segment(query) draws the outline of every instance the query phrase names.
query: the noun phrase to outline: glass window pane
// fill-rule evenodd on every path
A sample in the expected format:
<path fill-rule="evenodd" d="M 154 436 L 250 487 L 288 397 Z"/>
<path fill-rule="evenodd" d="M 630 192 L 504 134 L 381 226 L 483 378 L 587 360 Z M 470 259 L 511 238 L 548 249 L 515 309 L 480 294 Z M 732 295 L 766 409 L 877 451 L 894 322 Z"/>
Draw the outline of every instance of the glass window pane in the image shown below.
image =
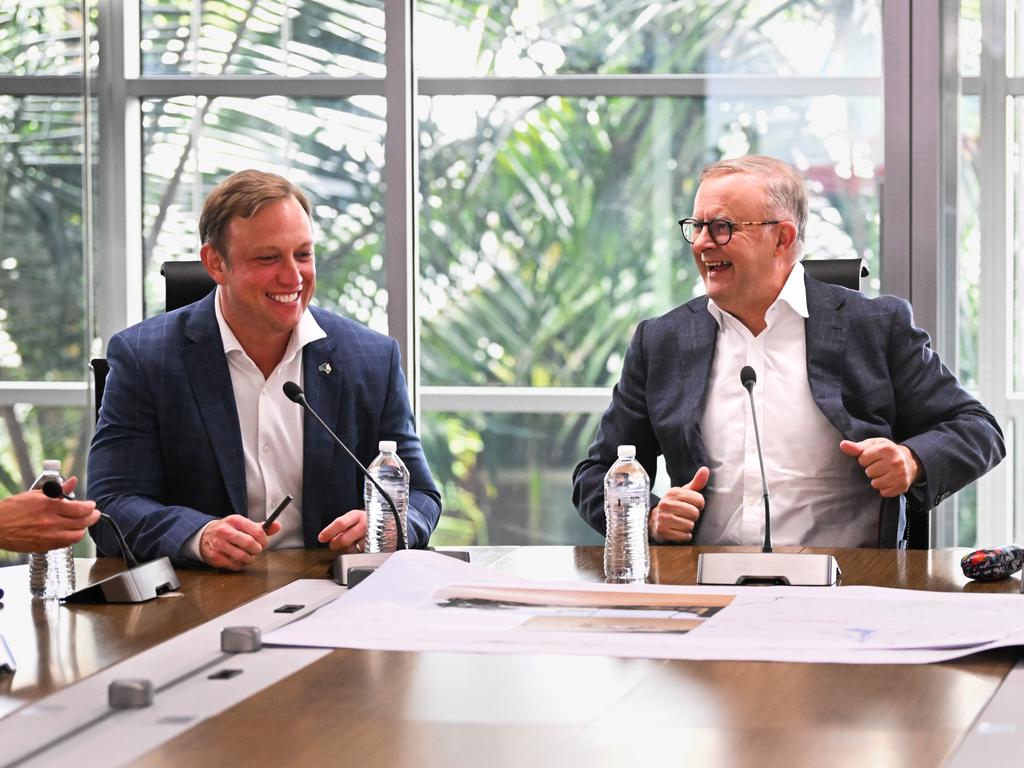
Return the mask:
<path fill-rule="evenodd" d="M 346 100 L 291 100 L 280 96 L 257 99 L 182 97 L 169 100 L 147 99 L 143 104 L 144 177 L 144 245 L 147 316 L 163 311 L 164 287 L 158 269 L 165 260 L 199 259 L 197 227 L 203 201 L 213 186 L 235 171 L 253 168 L 279 173 L 298 185 L 309 196 L 314 213 L 318 283 L 315 302 L 386 333 L 387 325 L 383 262 L 383 194 L 382 185 L 385 101 L 379 97 L 356 97 Z"/>
<path fill-rule="evenodd" d="M 384 75 L 384 21 L 383 0 L 299 0 L 283 3 L 278 0 L 200 0 L 143 0 L 141 7 L 141 46 L 143 74 L 152 75 L 188 74 L 225 75 L 272 74 L 282 76 L 321 75 L 339 77 Z"/>
<path fill-rule="evenodd" d="M 7 0 L 0 4 L 0 75 L 76 75 L 81 73 L 81 35 L 82 27 L 81 4 L 78 0 L 35 0 L 31 2 L 14 2 Z"/>
<path fill-rule="evenodd" d="M 1010 202 L 1009 210 L 1010 218 L 1008 253 L 1017 257 L 1010 260 L 1013 266 L 1014 304 L 1013 328 L 1014 362 L 1014 390 L 1024 390 L 1024 321 L 1024 96 L 1010 99 L 1011 107 L 1008 113 L 1011 121 L 1010 132 Z"/>
<path fill-rule="evenodd" d="M 83 297 L 81 99 L 72 98 L 0 96 L 0 297 L 0 379 L 70 381 L 82 379 L 86 371 Z"/>
<path fill-rule="evenodd" d="M 979 175 L 980 153 L 980 96 L 965 96 L 961 98 L 960 143 L 961 160 L 959 182 L 957 186 L 958 230 L 957 234 L 958 348 L 958 364 L 957 375 L 965 387 L 978 388 L 979 305 L 981 268 L 980 181 Z"/>
<path fill-rule="evenodd" d="M 80 481 L 84 480 L 85 462 L 92 422 L 92 408 L 37 407 L 25 404 L 10 406 L 0 406 L 0 499 L 22 492 L 28 488 L 42 469 L 44 459 L 60 459 L 65 476 L 76 475 Z M 24 556 L 0 551 L 0 566 L 25 560 Z M 84 556 L 89 545 L 82 544 L 83 549 L 77 553 Z"/>
<path fill-rule="evenodd" d="M 959 48 L 960 70 L 961 74 L 966 77 L 980 75 L 981 67 L 980 60 L 982 49 L 982 30 L 980 0 L 961 0 L 960 7 L 959 32 Z"/>
<path fill-rule="evenodd" d="M 711 159 L 757 152 L 791 161 L 806 174 L 812 210 L 805 256 L 867 258 L 875 278 L 867 290 L 878 293 L 878 176 L 882 166 L 881 105 L 879 98 L 832 96 L 788 99 L 516 98 L 465 96 L 420 99 L 421 150 L 420 303 L 423 383 L 433 385 L 605 386 L 615 383 L 634 324 L 704 293 L 690 251 L 675 221 L 691 213 L 699 170 Z"/>
<path fill-rule="evenodd" d="M 576 73 L 627 74 L 742 74 L 879 76 L 881 72 L 881 0 L 697 0 L 685 3 L 652 3 L 647 0 L 596 3 L 591 0 L 473 0 L 456 3 L 446 0 L 418 0 L 415 38 L 421 76 L 533 76 Z"/>
<path fill-rule="evenodd" d="M 1010 0 L 1007 9 L 1007 57 L 1008 73 L 1012 76 L 1024 76 L 1024 0 Z"/>
<path fill-rule="evenodd" d="M 972 483 L 957 494 L 955 507 L 957 518 L 955 546 L 973 548 L 978 546 L 977 537 L 977 485 Z"/>
<path fill-rule="evenodd" d="M 598 544 L 604 540 L 580 519 L 572 504 L 572 471 L 595 435 L 599 416 L 523 413 L 459 413 L 431 412 L 423 415 L 420 430 L 428 463 L 442 493 L 444 511 L 430 544 L 435 545 Z"/>

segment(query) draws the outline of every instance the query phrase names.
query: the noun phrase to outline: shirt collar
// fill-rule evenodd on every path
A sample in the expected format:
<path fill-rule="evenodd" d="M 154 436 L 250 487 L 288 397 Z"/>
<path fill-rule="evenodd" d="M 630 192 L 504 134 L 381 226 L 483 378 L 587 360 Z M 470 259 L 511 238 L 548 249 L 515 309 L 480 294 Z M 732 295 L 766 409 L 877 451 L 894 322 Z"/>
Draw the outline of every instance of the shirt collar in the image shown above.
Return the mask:
<path fill-rule="evenodd" d="M 798 260 L 794 265 L 786 282 L 776 301 L 772 306 L 776 306 L 781 302 L 787 303 L 794 312 L 806 320 L 809 315 L 807 307 L 806 287 L 804 278 L 805 270 Z"/>
<path fill-rule="evenodd" d="M 809 316 L 807 307 L 806 288 L 804 278 L 804 268 L 798 260 L 794 265 L 783 287 L 775 301 L 769 308 L 769 313 L 782 302 L 788 305 L 796 314 L 805 319 Z M 727 313 L 723 310 L 709 297 L 708 302 L 708 310 L 715 320 L 721 330 L 724 326 Z"/>
<path fill-rule="evenodd" d="M 321 328 L 307 307 L 302 316 L 296 330 L 292 332 L 282 362 L 289 361 L 306 345 L 312 342 L 326 337 L 326 333 Z M 224 350 L 226 355 L 236 351 L 245 354 L 242 346 L 224 318 L 221 305 L 221 288 L 218 284 L 216 289 L 215 304 L 216 319 L 220 330 Z"/>

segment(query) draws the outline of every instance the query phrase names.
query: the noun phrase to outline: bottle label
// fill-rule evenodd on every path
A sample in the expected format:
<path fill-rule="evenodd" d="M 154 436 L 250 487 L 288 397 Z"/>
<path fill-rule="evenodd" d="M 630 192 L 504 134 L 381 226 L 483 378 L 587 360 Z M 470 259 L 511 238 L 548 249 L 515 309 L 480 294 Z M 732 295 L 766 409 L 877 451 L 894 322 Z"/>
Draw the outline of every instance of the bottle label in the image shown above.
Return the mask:
<path fill-rule="evenodd" d="M 635 512 L 638 507 L 646 511 L 649 495 L 649 493 L 644 489 L 635 491 L 619 491 L 608 494 L 608 512 L 614 514 L 626 514 Z"/>

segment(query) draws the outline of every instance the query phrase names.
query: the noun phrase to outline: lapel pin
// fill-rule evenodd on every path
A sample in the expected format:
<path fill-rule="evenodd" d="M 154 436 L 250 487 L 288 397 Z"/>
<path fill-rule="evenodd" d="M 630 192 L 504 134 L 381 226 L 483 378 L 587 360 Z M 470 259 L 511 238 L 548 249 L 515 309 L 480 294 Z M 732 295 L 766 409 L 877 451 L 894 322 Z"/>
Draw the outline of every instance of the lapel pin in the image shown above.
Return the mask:
<path fill-rule="evenodd" d="M 325 375 L 329 375 L 332 371 L 332 368 L 329 362 L 324 362 L 318 366 L 318 370 Z"/>

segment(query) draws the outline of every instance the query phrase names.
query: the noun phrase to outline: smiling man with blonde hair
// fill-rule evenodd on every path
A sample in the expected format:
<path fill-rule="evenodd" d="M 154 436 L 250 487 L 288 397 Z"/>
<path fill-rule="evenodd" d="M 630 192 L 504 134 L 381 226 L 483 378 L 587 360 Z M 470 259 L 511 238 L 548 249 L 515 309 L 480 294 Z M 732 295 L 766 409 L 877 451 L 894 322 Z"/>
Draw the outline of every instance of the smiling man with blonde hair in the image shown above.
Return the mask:
<path fill-rule="evenodd" d="M 410 546 L 425 546 L 440 514 L 440 498 L 429 471 L 416 430 L 396 342 L 353 321 L 311 306 L 316 280 L 311 207 L 304 193 L 277 174 L 251 170 L 232 174 L 209 194 L 199 224 L 202 262 L 218 288 L 193 305 L 150 319 L 116 335 L 108 343 L 109 373 L 89 459 L 89 494 L 119 523 L 134 554 L 145 559 L 167 556 L 233 570 L 248 568 L 266 547 L 326 547 L 339 552 L 362 551 L 367 525 L 361 473 L 322 429 L 281 391 L 285 382 L 298 382 L 310 404 L 366 465 L 372 462 L 380 440 L 394 441 L 411 475 L 407 520 Z M 263 530 L 263 521 L 287 494 L 294 499 L 278 520 Z M 114 543 L 98 531 L 100 551 L 114 552 Z"/>

